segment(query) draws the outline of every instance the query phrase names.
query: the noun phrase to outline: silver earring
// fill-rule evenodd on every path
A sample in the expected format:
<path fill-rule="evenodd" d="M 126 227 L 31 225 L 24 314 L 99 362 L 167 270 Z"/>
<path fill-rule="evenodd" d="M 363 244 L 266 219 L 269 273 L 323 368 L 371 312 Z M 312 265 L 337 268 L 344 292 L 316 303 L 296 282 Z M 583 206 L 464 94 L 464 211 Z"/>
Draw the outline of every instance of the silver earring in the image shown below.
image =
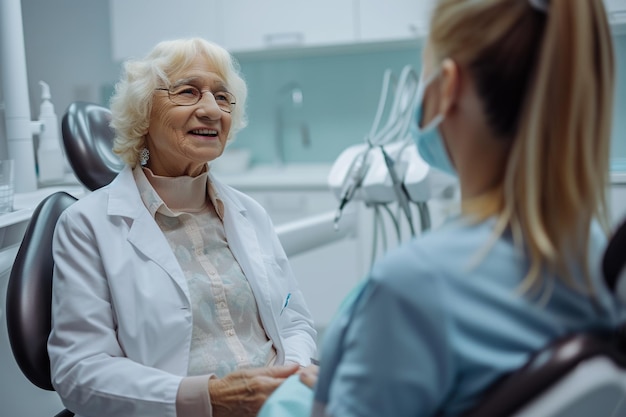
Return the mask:
<path fill-rule="evenodd" d="M 147 163 L 149 159 L 150 154 L 149 150 L 145 147 L 140 151 L 139 156 L 139 161 L 142 166 L 145 166 Z"/>

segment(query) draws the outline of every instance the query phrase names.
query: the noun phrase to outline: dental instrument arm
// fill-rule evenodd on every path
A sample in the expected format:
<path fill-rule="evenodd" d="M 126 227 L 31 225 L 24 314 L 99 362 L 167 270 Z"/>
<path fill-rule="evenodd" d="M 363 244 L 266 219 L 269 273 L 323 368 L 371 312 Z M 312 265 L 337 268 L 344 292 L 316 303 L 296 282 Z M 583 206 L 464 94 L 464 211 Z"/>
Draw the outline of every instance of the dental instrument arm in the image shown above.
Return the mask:
<path fill-rule="evenodd" d="M 386 151 L 385 151 L 383 146 L 380 146 L 383 155 L 385 163 L 389 172 L 398 204 L 402 209 L 407 219 L 412 236 L 415 236 L 415 230 L 413 224 L 411 208 L 410 209 L 408 196 L 404 187 L 403 182 L 398 176 L 395 167 L 395 162 L 391 159 Z"/>
<path fill-rule="evenodd" d="M 344 221 L 340 230 L 334 229 L 335 219 L 335 212 L 331 211 L 276 226 L 276 232 L 287 256 L 290 257 L 315 248 L 344 238 L 354 233 L 357 225 L 356 210 L 349 209 L 345 211 Z"/>
<path fill-rule="evenodd" d="M 412 236 L 431 228 L 430 210 L 427 203 L 432 199 L 444 198 L 449 199 L 442 191 L 457 184 L 453 178 L 442 178 L 443 174 L 431 168 L 419 155 L 411 133 L 418 96 L 419 77 L 412 67 L 407 65 L 403 69 L 397 82 L 391 70 L 385 70 L 382 89 L 372 126 L 363 143 L 353 145 L 342 152 L 335 161 L 328 178 L 329 187 L 337 198 L 339 203 L 335 219 L 335 226 L 337 230 L 342 211 L 349 201 L 358 200 L 374 211 L 374 237 L 372 260 L 378 246 L 379 237 L 386 241 L 385 230 L 386 225 L 381 216 L 383 212 L 387 213 L 397 230 L 402 230 L 401 212 L 406 219 Z M 395 214 L 390 209 L 389 204 L 397 204 L 398 210 Z M 413 213 L 414 203 L 418 213 Z M 383 123 L 383 113 L 386 117 Z"/>
<path fill-rule="evenodd" d="M 337 232 L 339 228 L 339 221 L 343 211 L 347 203 L 352 200 L 356 191 L 360 186 L 367 172 L 369 165 L 368 157 L 371 147 L 370 143 L 370 147 L 360 154 L 357 157 L 350 168 L 348 178 L 344 185 L 339 198 L 340 202 L 334 217 L 334 228 Z"/>

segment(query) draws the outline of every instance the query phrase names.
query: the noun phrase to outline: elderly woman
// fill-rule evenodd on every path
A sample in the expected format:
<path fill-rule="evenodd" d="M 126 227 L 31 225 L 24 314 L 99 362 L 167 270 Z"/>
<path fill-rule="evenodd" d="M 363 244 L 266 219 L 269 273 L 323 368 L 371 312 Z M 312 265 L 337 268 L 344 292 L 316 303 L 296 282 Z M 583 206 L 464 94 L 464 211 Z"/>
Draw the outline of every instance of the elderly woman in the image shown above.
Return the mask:
<path fill-rule="evenodd" d="M 245 126 L 246 87 L 229 52 L 200 38 L 162 42 L 145 59 L 128 62 L 111 103 L 112 125 L 117 134 L 114 150 L 128 164 L 111 184 L 90 194 L 65 211 L 57 224 L 53 249 L 55 263 L 51 333 L 48 346 L 54 386 L 66 407 L 80 416 L 254 416 L 267 396 L 287 377 L 309 363 L 316 347 L 311 317 L 267 213 L 251 198 L 221 183 L 210 174 L 208 162 L 218 158 L 237 131 Z"/>

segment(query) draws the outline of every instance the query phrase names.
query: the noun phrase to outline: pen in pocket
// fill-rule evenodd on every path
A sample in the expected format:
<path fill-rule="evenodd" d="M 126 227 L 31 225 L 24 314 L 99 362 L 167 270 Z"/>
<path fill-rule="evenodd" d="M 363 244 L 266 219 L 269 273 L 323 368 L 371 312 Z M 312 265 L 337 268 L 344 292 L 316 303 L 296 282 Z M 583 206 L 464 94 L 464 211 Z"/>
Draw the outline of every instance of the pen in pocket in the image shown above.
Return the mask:
<path fill-rule="evenodd" d="M 291 298 L 291 293 L 288 293 L 285 300 L 284 304 L 281 310 L 280 315 L 282 315 L 286 307 L 288 306 L 290 298 Z"/>

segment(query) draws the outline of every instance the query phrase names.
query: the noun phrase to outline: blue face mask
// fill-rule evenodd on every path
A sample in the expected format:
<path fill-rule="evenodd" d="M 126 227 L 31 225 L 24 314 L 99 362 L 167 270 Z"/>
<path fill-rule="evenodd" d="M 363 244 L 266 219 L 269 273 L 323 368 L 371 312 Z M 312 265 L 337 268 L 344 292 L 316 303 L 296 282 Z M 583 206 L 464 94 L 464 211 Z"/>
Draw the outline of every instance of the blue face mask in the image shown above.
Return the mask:
<path fill-rule="evenodd" d="M 426 126 L 420 127 L 422 117 L 424 96 L 426 89 L 435 78 L 437 74 L 432 75 L 428 80 L 424 81 L 422 71 L 417 88 L 417 104 L 415 112 L 415 119 L 411 129 L 412 135 L 416 143 L 419 154 L 426 163 L 451 175 L 456 176 L 456 172 L 452 164 L 440 133 L 438 127 L 444 119 L 443 115 L 439 114 L 432 119 Z"/>

